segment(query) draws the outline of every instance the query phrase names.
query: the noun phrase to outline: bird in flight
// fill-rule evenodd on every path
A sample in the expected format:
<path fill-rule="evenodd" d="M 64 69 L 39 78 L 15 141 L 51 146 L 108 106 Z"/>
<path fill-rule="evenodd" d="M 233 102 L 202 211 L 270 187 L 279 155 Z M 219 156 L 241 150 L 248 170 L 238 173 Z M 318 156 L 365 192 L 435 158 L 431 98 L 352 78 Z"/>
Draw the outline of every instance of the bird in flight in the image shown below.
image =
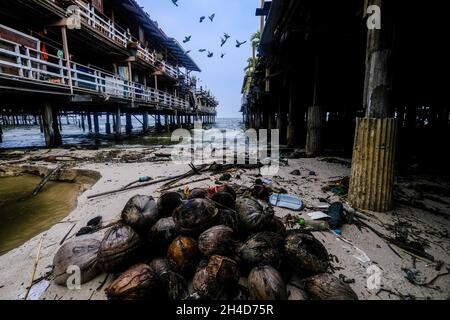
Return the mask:
<path fill-rule="evenodd" d="M 223 57 L 227 54 L 223 53 L 221 54 L 221 58 L 225 58 Z"/>
<path fill-rule="evenodd" d="M 183 39 L 183 43 L 186 43 L 190 41 L 192 36 L 186 36 L 184 40 Z"/>
<path fill-rule="evenodd" d="M 189 50 L 184 53 L 188 54 L 192 51 L 190 50 Z"/>
<path fill-rule="evenodd" d="M 209 51 L 208 52 L 207 58 L 208 56 L 208 58 L 212 58 L 214 54 L 215 53 L 213 53 Z"/>
<path fill-rule="evenodd" d="M 238 48 L 247 42 L 248 41 L 240 42 L 237 40 L 236 41 L 236 47 Z"/>
<path fill-rule="evenodd" d="M 215 13 L 214 13 L 210 16 L 207 17 L 209 18 L 212 23 L 215 17 Z"/>
<path fill-rule="evenodd" d="M 199 49 L 199 53 L 200 52 L 202 53 L 206 51 L 206 49 Z"/>
<path fill-rule="evenodd" d="M 227 33 L 224 33 L 224 36 L 227 41 L 230 37 Z"/>
<path fill-rule="evenodd" d="M 177 4 L 178 0 L 172 0 L 172 3 L 176 6 L 178 7 L 178 2 Z"/>
<path fill-rule="evenodd" d="M 221 48 L 227 41 L 227 39 L 225 39 L 221 38 Z"/>
<path fill-rule="evenodd" d="M 206 17 L 205 16 L 201 16 L 200 19 L 200 21 L 198 22 L 202 23 Z"/>

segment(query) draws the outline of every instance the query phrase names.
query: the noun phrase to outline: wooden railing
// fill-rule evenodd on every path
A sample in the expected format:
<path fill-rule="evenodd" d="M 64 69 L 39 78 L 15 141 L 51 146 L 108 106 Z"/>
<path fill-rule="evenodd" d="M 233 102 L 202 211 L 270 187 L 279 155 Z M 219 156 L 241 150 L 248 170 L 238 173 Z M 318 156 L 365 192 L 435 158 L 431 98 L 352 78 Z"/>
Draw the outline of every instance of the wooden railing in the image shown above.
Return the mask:
<path fill-rule="evenodd" d="M 174 67 L 165 61 L 157 60 L 154 53 L 145 48 L 143 48 L 141 44 L 125 30 L 109 19 L 98 14 L 93 6 L 80 0 L 73 0 L 79 8 L 81 17 L 88 25 L 114 42 L 122 47 L 127 48 L 129 42 L 137 42 L 139 43 L 137 57 L 156 67 L 156 63 L 158 62 L 163 65 L 163 72 L 173 78 L 178 78 L 180 72 L 179 68 Z"/>
<path fill-rule="evenodd" d="M 184 100 L 162 91 L 146 87 L 141 84 L 128 81 L 116 75 L 92 67 L 88 67 L 77 63 L 70 62 L 70 71 L 67 66 L 67 62 L 64 58 L 56 56 L 37 50 L 0 38 L 0 74 L 6 76 L 16 79 L 26 79 L 35 82 L 50 84 L 67 88 L 71 87 L 80 91 L 85 91 L 140 102 L 149 103 L 175 109 L 182 109 L 186 110 L 190 108 L 188 101 Z M 71 76 L 72 81 L 70 84 L 69 75 L 69 71 Z"/>

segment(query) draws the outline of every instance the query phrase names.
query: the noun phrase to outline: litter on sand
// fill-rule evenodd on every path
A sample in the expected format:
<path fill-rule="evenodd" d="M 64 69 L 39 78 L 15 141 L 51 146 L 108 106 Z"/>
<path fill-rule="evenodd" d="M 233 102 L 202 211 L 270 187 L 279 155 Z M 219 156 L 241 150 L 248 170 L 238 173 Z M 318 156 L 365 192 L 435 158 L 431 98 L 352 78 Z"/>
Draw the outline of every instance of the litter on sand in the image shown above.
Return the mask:
<path fill-rule="evenodd" d="M 308 216 L 313 220 L 319 220 L 332 218 L 329 215 L 321 211 L 316 211 L 314 212 L 308 213 Z"/>
<path fill-rule="evenodd" d="M 275 193 L 273 194 L 272 194 L 269 200 L 272 205 L 275 206 L 290 209 L 296 211 L 302 210 L 301 209 L 303 205 L 303 204 L 302 200 L 295 196 L 290 195 L 286 194 L 279 194 Z"/>

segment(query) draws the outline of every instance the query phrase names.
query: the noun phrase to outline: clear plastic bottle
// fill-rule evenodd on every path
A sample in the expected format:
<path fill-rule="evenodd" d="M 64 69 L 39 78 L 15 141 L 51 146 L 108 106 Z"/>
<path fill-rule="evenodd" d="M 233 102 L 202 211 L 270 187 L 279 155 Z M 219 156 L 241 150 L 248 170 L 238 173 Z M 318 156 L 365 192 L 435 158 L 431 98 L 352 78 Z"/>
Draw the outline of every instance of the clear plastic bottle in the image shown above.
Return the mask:
<path fill-rule="evenodd" d="M 308 231 L 325 231 L 330 229 L 328 222 L 323 220 L 306 220 L 302 218 L 300 218 L 299 223 L 302 228 Z"/>

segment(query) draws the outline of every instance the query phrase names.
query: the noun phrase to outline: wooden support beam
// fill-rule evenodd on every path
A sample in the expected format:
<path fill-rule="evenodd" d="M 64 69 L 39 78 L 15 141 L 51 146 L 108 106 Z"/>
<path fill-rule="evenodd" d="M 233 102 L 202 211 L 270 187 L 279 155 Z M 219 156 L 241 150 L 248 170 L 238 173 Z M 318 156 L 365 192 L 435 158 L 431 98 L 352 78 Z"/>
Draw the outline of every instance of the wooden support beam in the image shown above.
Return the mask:
<path fill-rule="evenodd" d="M 106 134 L 111 134 L 111 127 L 110 118 L 110 114 L 108 111 L 106 114 L 106 119 L 105 130 Z"/>
<path fill-rule="evenodd" d="M 115 133 L 116 139 L 120 139 L 121 137 L 121 113 L 120 106 L 118 106 L 116 110 L 115 121 Z"/>
<path fill-rule="evenodd" d="M 50 103 L 44 103 L 43 107 L 42 108 L 42 112 L 43 128 L 46 146 L 49 147 L 53 147 L 56 145 L 55 140 L 54 130 L 53 119 L 52 107 Z"/>
<path fill-rule="evenodd" d="M 99 117 L 97 112 L 95 112 L 93 113 L 94 121 L 94 129 L 95 135 L 99 135 L 100 134 L 99 121 Z"/>

